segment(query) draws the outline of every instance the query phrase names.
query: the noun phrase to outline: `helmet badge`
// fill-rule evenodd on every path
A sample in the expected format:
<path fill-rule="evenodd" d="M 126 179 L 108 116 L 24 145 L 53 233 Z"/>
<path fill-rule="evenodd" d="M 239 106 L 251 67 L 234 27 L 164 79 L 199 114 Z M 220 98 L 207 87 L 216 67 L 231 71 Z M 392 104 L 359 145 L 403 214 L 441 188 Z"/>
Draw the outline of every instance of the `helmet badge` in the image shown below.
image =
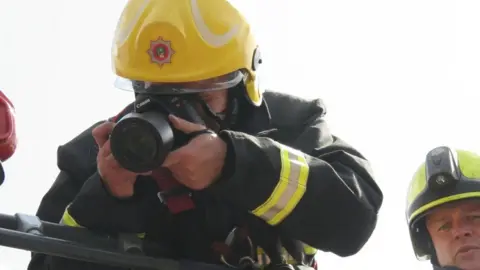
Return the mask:
<path fill-rule="evenodd" d="M 167 63 L 171 63 L 171 59 L 173 54 L 175 54 L 175 52 L 171 47 L 171 42 L 165 40 L 161 37 L 160 36 L 157 40 L 153 41 L 150 42 L 150 47 L 148 51 L 147 51 L 150 57 L 152 63 L 157 63 L 160 67 Z"/>

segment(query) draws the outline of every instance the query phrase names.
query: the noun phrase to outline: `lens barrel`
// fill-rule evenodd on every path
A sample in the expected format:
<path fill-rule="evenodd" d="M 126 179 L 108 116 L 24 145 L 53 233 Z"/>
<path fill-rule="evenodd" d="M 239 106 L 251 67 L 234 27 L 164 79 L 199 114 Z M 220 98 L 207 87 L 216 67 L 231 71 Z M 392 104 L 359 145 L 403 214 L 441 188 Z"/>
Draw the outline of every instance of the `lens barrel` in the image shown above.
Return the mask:
<path fill-rule="evenodd" d="M 173 147 L 174 143 L 174 132 L 168 121 L 166 116 L 156 111 L 148 111 L 143 113 L 139 113 L 133 112 L 126 115 L 117 122 L 110 136 L 111 149 L 112 154 L 122 167 L 132 172 L 141 173 L 150 171 L 161 165 Z"/>

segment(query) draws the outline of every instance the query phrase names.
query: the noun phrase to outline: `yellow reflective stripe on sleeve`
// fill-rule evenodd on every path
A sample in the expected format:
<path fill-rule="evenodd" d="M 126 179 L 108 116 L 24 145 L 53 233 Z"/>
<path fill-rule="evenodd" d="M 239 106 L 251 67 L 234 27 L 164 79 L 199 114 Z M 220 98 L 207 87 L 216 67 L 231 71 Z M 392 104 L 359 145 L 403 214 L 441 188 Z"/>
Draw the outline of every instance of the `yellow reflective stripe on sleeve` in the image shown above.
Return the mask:
<path fill-rule="evenodd" d="M 276 225 L 282 221 L 291 213 L 303 196 L 306 190 L 306 185 L 309 173 L 309 167 L 304 155 L 304 154 L 299 151 L 283 145 L 279 145 L 280 149 L 281 163 L 281 169 L 280 178 L 270 197 L 261 205 L 252 211 L 253 214 L 260 217 L 266 221 L 271 225 Z"/>
<path fill-rule="evenodd" d="M 79 225 L 76 221 L 70 214 L 67 206 L 67 208 L 64 213 L 60 222 L 60 224 L 65 225 L 71 227 L 76 227 L 83 228 L 83 226 Z M 136 236 L 141 239 L 144 239 L 146 235 L 146 233 L 137 233 Z"/>
<path fill-rule="evenodd" d="M 305 254 L 310 255 L 315 255 L 317 253 L 317 249 L 306 244 L 302 244 L 304 245 L 303 249 L 305 253 Z"/>
<path fill-rule="evenodd" d="M 71 216 L 68 210 L 68 206 L 64 212 L 64 213 L 60 222 L 60 224 L 72 227 L 83 227 L 77 223 L 75 219 Z"/>

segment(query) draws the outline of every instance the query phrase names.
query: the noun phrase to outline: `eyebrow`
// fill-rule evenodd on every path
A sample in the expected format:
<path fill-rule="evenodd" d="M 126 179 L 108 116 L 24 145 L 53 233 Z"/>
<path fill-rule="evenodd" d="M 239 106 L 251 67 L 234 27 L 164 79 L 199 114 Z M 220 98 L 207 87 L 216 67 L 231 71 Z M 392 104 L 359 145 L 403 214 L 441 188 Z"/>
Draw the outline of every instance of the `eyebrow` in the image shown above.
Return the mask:
<path fill-rule="evenodd" d="M 427 225 L 428 223 L 433 224 L 438 223 L 442 222 L 442 223 L 447 221 L 448 219 L 448 218 L 444 216 L 446 215 L 437 215 L 439 216 L 435 216 L 427 218 Z"/>
<path fill-rule="evenodd" d="M 430 221 L 431 225 L 432 224 L 444 223 L 448 220 L 445 218 L 437 218 Z"/>
<path fill-rule="evenodd" d="M 432 223 L 446 222 L 449 218 L 442 214 L 438 214 L 434 216 L 430 216 L 427 220 L 427 222 Z M 480 214 L 480 206 L 478 207 L 474 207 L 467 209 L 463 210 L 464 214 Z"/>

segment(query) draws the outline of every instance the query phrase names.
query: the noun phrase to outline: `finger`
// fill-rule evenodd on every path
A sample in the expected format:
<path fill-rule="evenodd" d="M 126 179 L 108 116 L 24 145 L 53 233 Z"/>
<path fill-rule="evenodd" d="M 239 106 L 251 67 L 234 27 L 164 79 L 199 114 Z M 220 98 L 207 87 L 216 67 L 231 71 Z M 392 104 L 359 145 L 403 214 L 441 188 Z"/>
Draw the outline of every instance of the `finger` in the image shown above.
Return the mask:
<path fill-rule="evenodd" d="M 110 143 L 109 139 L 100 150 L 99 152 L 100 158 L 103 158 L 105 162 L 107 167 L 112 170 L 116 170 L 121 169 L 125 170 L 116 159 L 112 153 L 111 152 Z M 152 171 L 148 171 L 143 173 L 139 173 L 137 174 L 147 176 L 152 174 Z M 131 172 L 132 174 L 136 174 L 138 173 Z"/>
<path fill-rule="evenodd" d="M 105 156 L 105 160 L 110 168 L 114 170 L 120 169 L 122 168 L 118 162 L 112 154 L 108 154 L 110 155 Z"/>
<path fill-rule="evenodd" d="M 111 149 L 111 143 L 109 139 L 103 144 L 104 145 L 100 148 L 99 152 L 101 155 L 106 157 L 107 156 L 112 154 Z"/>
<path fill-rule="evenodd" d="M 182 184 L 188 184 L 188 180 L 184 178 L 184 176 L 182 174 L 182 170 L 177 169 L 173 168 L 171 168 L 171 173 L 174 178 L 175 179 Z M 174 166 L 175 168 L 175 165 Z"/>
<path fill-rule="evenodd" d="M 206 127 L 202 125 L 193 123 L 173 115 L 169 115 L 169 119 L 175 128 L 186 133 L 190 133 L 195 131 L 204 130 Z"/>
<path fill-rule="evenodd" d="M 167 155 L 167 156 L 162 165 L 162 167 L 169 168 L 174 165 L 178 163 L 181 159 L 182 154 L 181 151 L 182 148 L 180 148 L 176 150 Z"/>
<path fill-rule="evenodd" d="M 98 155 L 98 156 L 103 158 L 107 157 L 112 154 L 111 149 L 111 145 L 110 140 L 107 140 L 103 145 L 103 146 L 99 148 Z"/>
<path fill-rule="evenodd" d="M 107 121 L 99 125 L 92 130 L 92 136 L 94 137 L 95 141 L 99 147 L 100 148 L 102 147 L 109 138 L 109 136 L 115 124 L 112 122 Z"/>

